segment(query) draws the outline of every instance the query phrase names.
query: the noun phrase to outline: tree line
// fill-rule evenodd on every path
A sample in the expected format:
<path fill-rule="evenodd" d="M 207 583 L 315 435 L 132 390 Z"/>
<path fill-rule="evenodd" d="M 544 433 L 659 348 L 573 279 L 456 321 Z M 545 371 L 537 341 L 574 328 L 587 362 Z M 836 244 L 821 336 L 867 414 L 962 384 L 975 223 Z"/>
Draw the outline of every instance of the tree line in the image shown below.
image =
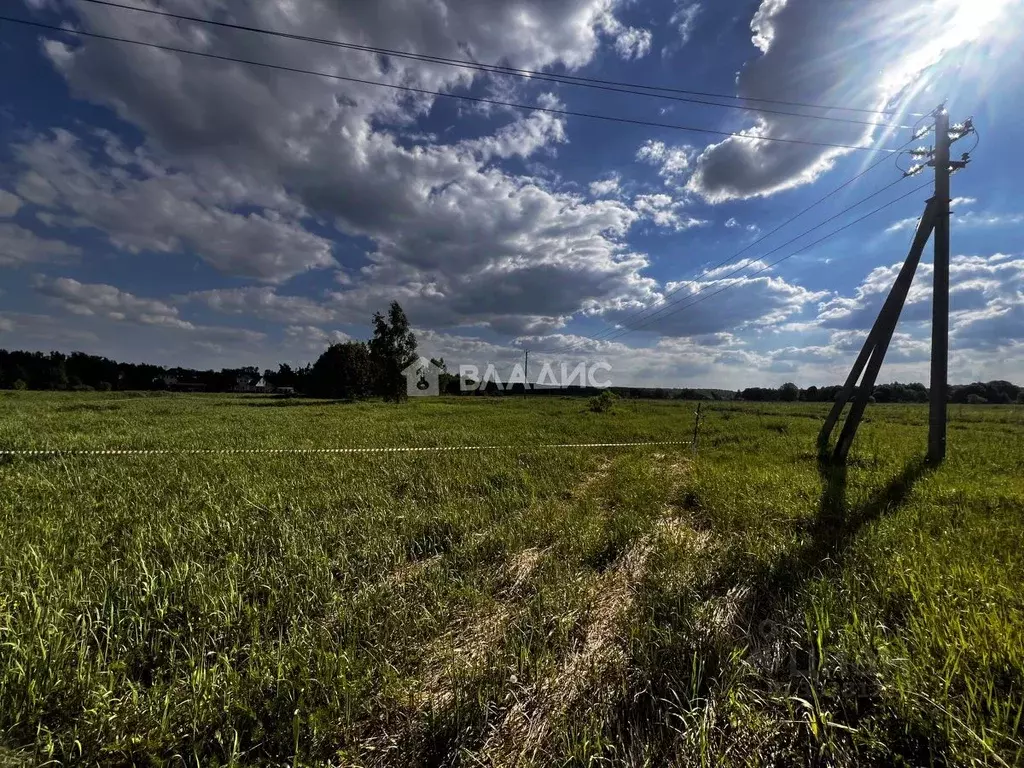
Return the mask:
<path fill-rule="evenodd" d="M 395 301 L 386 314 L 376 313 L 373 319 L 374 336 L 368 341 L 352 341 L 331 345 L 314 363 L 298 368 L 282 363 L 276 368 L 262 371 L 256 366 L 207 370 L 118 362 L 104 357 L 81 353 L 11 351 L 0 349 L 0 389 L 20 390 L 119 391 L 144 391 L 177 390 L 216 392 L 257 391 L 258 384 L 267 390 L 295 392 L 317 397 L 344 398 L 381 397 L 388 400 L 399 400 L 405 397 L 406 387 L 402 371 L 416 359 L 416 338 L 400 305 Z"/>
<path fill-rule="evenodd" d="M 257 366 L 206 370 L 117 362 L 104 357 L 75 352 L 69 354 L 0 350 L 0 389 L 95 391 L 131 391 L 174 390 L 218 392 L 257 391 L 260 382 L 266 391 L 291 392 L 322 398 L 355 399 L 378 397 L 396 402 L 406 397 L 406 383 L 403 371 L 417 359 L 417 342 L 403 308 L 393 301 L 386 314 L 377 312 L 372 319 L 373 335 L 368 341 L 350 341 L 329 346 L 315 362 L 296 369 L 282 362 L 276 370 L 268 369 L 261 372 Z M 753 387 L 741 390 L 612 387 L 612 391 L 621 397 L 657 399 L 832 402 L 841 386 L 809 387 L 802 389 L 792 382 L 777 388 Z M 950 402 L 970 404 L 1024 404 L 1024 388 L 1002 380 L 950 386 Z M 925 403 L 929 392 L 923 383 L 894 383 L 875 386 L 871 399 L 878 403 Z M 506 391 L 489 385 L 481 394 L 541 395 L 552 392 L 589 395 L 598 393 L 582 386 L 551 390 L 518 384 Z M 459 377 L 447 373 L 443 359 L 431 360 L 441 371 L 440 391 L 449 394 L 460 394 Z"/>
<path fill-rule="evenodd" d="M 949 399 L 951 403 L 966 404 L 1024 404 L 1024 389 L 1007 381 L 997 380 L 984 383 L 979 382 L 963 385 L 952 385 L 949 389 Z M 735 392 L 733 399 L 749 401 L 814 402 L 834 402 L 842 386 L 809 387 L 803 390 L 793 383 L 787 383 L 778 388 L 749 388 Z M 877 403 L 928 403 L 929 389 L 922 383 L 895 383 L 875 385 L 870 400 Z"/>

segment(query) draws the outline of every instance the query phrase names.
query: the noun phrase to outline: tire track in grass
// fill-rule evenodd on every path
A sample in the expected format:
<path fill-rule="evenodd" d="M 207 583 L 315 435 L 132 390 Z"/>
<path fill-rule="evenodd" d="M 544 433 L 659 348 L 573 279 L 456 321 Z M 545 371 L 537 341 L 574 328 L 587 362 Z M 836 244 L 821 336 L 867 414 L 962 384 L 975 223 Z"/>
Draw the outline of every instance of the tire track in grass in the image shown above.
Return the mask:
<path fill-rule="evenodd" d="M 396 717 L 385 717 L 352 743 L 353 754 L 365 755 L 371 765 L 385 764 L 389 755 L 410 754 L 422 748 L 424 740 L 433 740 L 436 735 L 429 732 L 438 723 L 444 724 L 459 705 L 459 693 L 467 684 L 484 677 L 490 663 L 500 654 L 503 641 L 516 620 L 525 614 L 529 595 L 528 584 L 552 548 L 527 547 L 509 558 L 502 568 L 492 603 L 471 613 L 458 626 L 436 638 L 423 649 L 420 678 L 414 681 L 405 697 L 395 701 Z M 401 563 L 382 578 L 365 588 L 367 593 L 410 588 L 423 576 L 438 569 L 453 553 L 447 552 L 424 560 Z M 603 458 L 597 467 L 588 473 L 568 492 L 560 495 L 561 500 L 584 497 L 608 472 L 613 460 Z M 475 536 L 479 537 L 492 535 L 502 527 L 500 520 Z M 540 499 L 541 506 L 559 504 L 559 495 Z"/>
<path fill-rule="evenodd" d="M 642 577 L 652 546 L 648 535 L 627 550 L 614 567 L 603 573 L 593 591 L 593 603 L 584 639 L 566 658 L 552 677 L 524 689 L 524 696 L 513 705 L 501 723 L 488 738 L 477 760 L 484 765 L 516 765 L 524 758 L 531 759 L 542 748 L 567 712 L 588 693 L 598 697 L 602 677 L 614 677 L 614 671 L 624 669 L 627 660 L 624 649 L 619 641 L 619 633 L 633 606 L 634 589 Z"/>
<path fill-rule="evenodd" d="M 478 673 L 494 647 L 498 645 L 514 618 L 522 614 L 525 606 L 520 599 L 523 588 L 548 551 L 530 547 L 515 554 L 505 566 L 503 582 L 512 586 L 507 590 L 510 600 L 498 601 L 488 609 L 473 617 L 459 633 L 452 632 L 437 641 L 427 655 L 426 667 L 429 671 L 421 689 L 413 696 L 417 711 L 437 711 L 451 705 L 455 698 L 452 683 L 460 673 Z M 585 498 L 609 473 L 614 460 L 604 458 L 597 468 L 590 472 L 572 489 L 572 498 Z"/>
<path fill-rule="evenodd" d="M 635 610 L 637 590 L 646 573 L 648 561 L 660 536 L 675 525 L 671 505 L 666 505 L 653 530 L 640 537 L 625 550 L 610 568 L 600 575 L 591 591 L 591 605 L 583 638 L 562 661 L 554 674 L 532 685 L 524 686 L 501 722 L 495 727 L 474 759 L 477 764 L 492 766 L 516 765 L 534 759 L 553 738 L 569 713 L 587 698 L 594 702 L 606 701 L 613 692 L 614 681 L 623 679 L 629 662 L 622 634 Z M 678 461 L 669 466 L 670 485 L 667 495 L 671 498 L 679 488 L 688 462 Z M 585 490 L 608 474 L 610 467 L 606 464 L 585 483 Z M 652 457 L 661 462 L 667 457 L 662 453 Z"/>

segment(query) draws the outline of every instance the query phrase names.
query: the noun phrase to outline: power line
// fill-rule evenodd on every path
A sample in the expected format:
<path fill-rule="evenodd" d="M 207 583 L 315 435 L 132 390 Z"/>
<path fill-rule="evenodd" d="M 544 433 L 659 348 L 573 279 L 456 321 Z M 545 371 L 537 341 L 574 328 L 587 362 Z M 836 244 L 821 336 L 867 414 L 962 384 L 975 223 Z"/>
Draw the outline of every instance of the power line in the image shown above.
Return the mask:
<path fill-rule="evenodd" d="M 721 98 L 805 108 L 879 115 L 892 114 L 895 110 L 876 110 L 802 102 L 740 96 L 651 85 L 564 74 L 546 73 L 534 70 L 487 64 L 472 61 L 339 41 L 198 17 L 104 0 L 81 0 L 93 4 L 141 12 L 180 20 L 213 25 L 225 28 L 275 36 L 382 55 L 524 77 L 549 80 L 568 84 L 610 86 L 620 88 L 650 91 L 653 97 L 657 92 L 714 98 Z M 794 115 L 822 119 L 840 119 L 811 115 Z M 734 108 L 738 105 L 715 105 Z M 878 123 L 862 123 L 868 125 L 883 125 Z M 778 114 L 795 114 L 782 112 Z"/>
<path fill-rule="evenodd" d="M 325 45 L 343 49 L 481 71 L 561 84 L 667 100 L 747 111 L 756 110 L 762 113 L 874 127 L 893 128 L 909 128 L 906 126 L 881 122 L 803 113 L 741 104 L 731 104 L 653 91 L 653 86 L 630 85 L 600 80 L 511 68 L 468 61 L 375 47 L 209 19 L 150 8 L 139 7 L 106 0 L 82 0 L 99 5 L 144 13 L 179 20 L 293 40 Z M 715 94 L 716 98 L 742 98 Z M 824 109 L 835 109 L 830 107 L 820 107 Z"/>
<path fill-rule="evenodd" d="M 929 182 L 916 187 L 905 194 L 890 201 L 853 221 L 846 224 L 841 227 L 771 263 L 764 266 L 746 276 L 750 278 L 762 273 L 795 256 L 800 254 L 905 199 L 929 186 Z M 713 297 L 738 284 L 730 283 L 714 292 L 676 309 L 663 317 L 671 316 Z M 653 322 L 656 318 L 652 316 L 643 323 L 631 328 L 623 329 L 619 335 L 608 340 L 613 340 L 634 331 L 639 330 Z M 903 180 L 899 179 L 878 192 L 882 192 Z M 833 220 L 846 213 L 848 209 L 822 223 Z M 740 271 L 748 266 L 747 264 L 735 271 Z"/>
<path fill-rule="evenodd" d="M 614 327 L 594 336 L 575 342 L 566 348 L 562 352 L 574 351 L 582 346 L 588 341 L 612 341 L 632 331 L 645 327 L 662 315 L 669 309 L 698 295 L 715 284 L 712 280 L 694 293 L 667 303 L 662 298 L 661 307 L 645 318 L 643 323 L 631 326 L 627 324 L 629 319 L 654 309 L 658 304 L 643 309 L 620 322 Z M 760 256 L 759 260 L 771 255 L 796 242 L 802 238 L 824 226 L 890 189 L 900 183 L 905 177 L 901 177 L 855 203 L 829 218 L 817 224 Z M 733 276 L 752 265 L 748 260 L 717 280 L 723 280 Z M 696 282 L 696 278 L 677 287 L 667 294 L 665 298 L 680 291 L 688 285 L 692 285 Z M 709 272 L 722 266 L 737 256 L 732 256 L 707 271 Z M 834 191 L 806 209 L 800 215 L 831 196 Z M 847 185 L 863 175 L 863 173 L 849 181 Z"/>
<path fill-rule="evenodd" d="M 506 107 L 532 112 L 538 112 L 600 120 L 619 123 L 720 136 L 743 138 L 752 141 L 761 141 L 873 152 L 895 153 L 896 149 L 788 138 L 751 136 L 739 133 L 606 115 L 507 102 L 495 99 L 443 92 L 420 88 L 352 77 L 238 58 L 114 36 L 79 30 L 22 19 L 0 16 L 2 21 L 74 35 L 151 48 L 209 59 L 236 63 L 299 74 L 303 74 L 433 96 Z"/>
<path fill-rule="evenodd" d="M 888 159 L 884 157 L 858 174 L 829 192 L 772 230 L 715 265 L 706 271 L 713 271 L 731 262 L 755 246 L 763 242 L 781 230 L 869 173 Z M 654 305 L 637 310 L 619 321 L 619 325 L 627 324 L 632 320 L 653 310 L 657 307 L 665 303 L 668 298 L 694 283 L 697 279 L 695 274 L 690 280 L 681 284 L 667 293 Z M 593 341 L 599 341 L 604 335 L 613 333 L 616 329 L 612 327 L 587 339 Z M 901 150 L 915 140 L 911 139 L 899 149 Z M 851 207 L 855 207 L 866 201 L 869 197 Z M 800 237 L 809 233 L 813 229 L 804 232 Z M 793 241 L 779 246 L 784 247 Z"/>

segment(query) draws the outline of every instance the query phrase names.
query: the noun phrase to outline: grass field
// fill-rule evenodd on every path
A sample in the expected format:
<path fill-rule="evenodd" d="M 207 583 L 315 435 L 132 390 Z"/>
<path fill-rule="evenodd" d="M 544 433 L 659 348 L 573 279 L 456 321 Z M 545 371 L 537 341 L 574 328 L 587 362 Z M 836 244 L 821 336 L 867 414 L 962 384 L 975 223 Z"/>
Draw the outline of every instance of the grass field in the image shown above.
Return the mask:
<path fill-rule="evenodd" d="M 1024 759 L 1024 407 L 952 407 L 949 460 L 938 471 L 924 467 L 925 406 L 871 406 L 846 472 L 819 467 L 814 446 L 825 405 L 714 404 L 706 413 L 697 459 L 686 446 L 621 449 L 541 449 L 540 443 L 689 440 L 694 404 L 622 401 L 612 413 L 590 413 L 584 401 L 554 398 L 423 400 L 397 406 L 224 396 L 0 393 L 0 448 L 213 448 L 516 445 L 516 450 L 410 454 L 0 458 L 0 765 L 440 765 L 1021 765 Z"/>

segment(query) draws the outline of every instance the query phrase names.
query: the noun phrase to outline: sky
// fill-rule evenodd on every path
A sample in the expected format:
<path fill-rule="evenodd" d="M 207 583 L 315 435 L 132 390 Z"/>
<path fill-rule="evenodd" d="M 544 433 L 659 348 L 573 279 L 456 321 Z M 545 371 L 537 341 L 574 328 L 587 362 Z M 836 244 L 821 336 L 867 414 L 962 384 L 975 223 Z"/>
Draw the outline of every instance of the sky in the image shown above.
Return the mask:
<path fill-rule="evenodd" d="M 532 362 L 608 362 L 614 385 L 739 387 L 839 383 L 844 379 L 909 247 L 930 189 L 928 171 L 903 180 L 914 159 L 879 150 L 931 145 L 933 137 L 912 134 L 944 100 L 954 123 L 972 116 L 979 133 L 954 144 L 954 155 L 971 150 L 970 166 L 952 177 L 950 381 L 1024 380 L 1024 198 L 1019 140 L 1024 113 L 1024 72 L 1018 56 L 1024 9 L 1017 0 L 405 0 L 118 0 L 125 4 L 297 35 L 551 74 L 678 89 L 662 98 L 385 55 L 175 19 L 79 0 L 12 0 L 1 15 L 220 56 L 216 59 L 0 22 L 0 341 L 4 349 L 79 350 L 120 360 L 206 368 L 309 363 L 332 342 L 369 337 L 371 316 L 397 299 L 411 320 L 422 352 L 450 363 L 509 366 L 530 350 Z M 879 379 L 927 382 L 931 315 L 929 245 Z M 325 77 L 230 61 L 240 59 L 334 75 Z M 610 115 L 632 124 L 568 114 Z"/>

